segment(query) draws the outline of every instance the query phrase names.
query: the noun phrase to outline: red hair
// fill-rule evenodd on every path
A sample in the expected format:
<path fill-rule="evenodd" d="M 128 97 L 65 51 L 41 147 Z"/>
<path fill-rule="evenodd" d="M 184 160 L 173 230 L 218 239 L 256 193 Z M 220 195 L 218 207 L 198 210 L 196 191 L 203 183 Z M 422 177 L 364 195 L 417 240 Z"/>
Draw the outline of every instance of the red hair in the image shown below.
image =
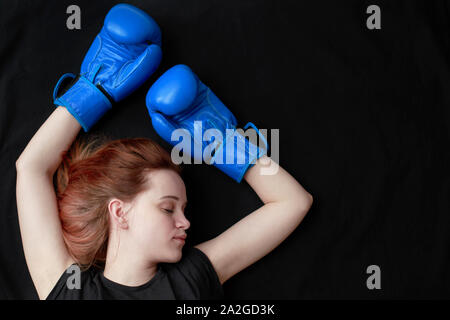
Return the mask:
<path fill-rule="evenodd" d="M 109 234 L 109 217 L 108 204 L 110 199 L 114 197 L 126 202 L 131 201 L 140 193 L 146 190 L 148 173 L 158 169 L 170 169 L 181 175 L 181 168 L 173 163 L 168 152 L 155 142 L 146 138 L 129 138 L 114 140 L 99 136 L 84 140 L 76 140 L 68 151 L 64 152 L 62 156 L 62 162 L 56 172 L 55 179 L 55 186 L 64 240 L 70 254 L 78 265 L 85 269 L 93 265 L 103 265 L 106 259 L 107 242 Z"/>

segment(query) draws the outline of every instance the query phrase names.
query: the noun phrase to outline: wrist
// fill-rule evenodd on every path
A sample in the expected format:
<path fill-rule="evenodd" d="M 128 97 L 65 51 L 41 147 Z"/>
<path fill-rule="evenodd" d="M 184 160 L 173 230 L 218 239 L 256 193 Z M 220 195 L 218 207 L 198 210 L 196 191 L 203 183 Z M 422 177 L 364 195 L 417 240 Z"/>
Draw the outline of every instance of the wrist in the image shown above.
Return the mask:
<path fill-rule="evenodd" d="M 252 124 L 251 124 L 260 137 L 260 141 L 263 140 L 264 147 L 259 146 L 257 136 L 255 136 L 251 140 L 247 133 L 241 134 L 242 129 L 235 130 L 231 133 L 227 132 L 225 140 L 221 145 L 214 155 L 214 157 L 211 161 L 217 168 L 225 173 L 239 183 L 240 183 L 247 171 L 255 166 L 258 159 L 266 155 L 268 146 L 266 141 L 257 128 Z M 248 127 L 248 123 L 244 128 L 244 129 Z"/>
<path fill-rule="evenodd" d="M 66 74 L 61 77 L 56 86 L 53 93 L 54 99 L 54 104 L 58 106 L 64 106 L 67 110 L 79 123 L 83 128 L 85 132 L 88 132 L 93 125 L 110 109 L 112 108 L 112 103 L 104 93 L 91 82 L 83 76 L 76 77 L 72 74 Z M 61 90 L 61 85 L 65 79 L 70 78 L 74 79 L 67 90 Z M 60 91 L 64 91 L 61 94 Z"/>
<path fill-rule="evenodd" d="M 262 169 L 267 167 L 270 166 L 273 160 L 268 156 L 264 155 L 261 157 L 250 167 L 248 169 L 245 173 L 243 179 L 247 181 L 247 182 L 253 177 L 257 175 L 261 175 Z"/>

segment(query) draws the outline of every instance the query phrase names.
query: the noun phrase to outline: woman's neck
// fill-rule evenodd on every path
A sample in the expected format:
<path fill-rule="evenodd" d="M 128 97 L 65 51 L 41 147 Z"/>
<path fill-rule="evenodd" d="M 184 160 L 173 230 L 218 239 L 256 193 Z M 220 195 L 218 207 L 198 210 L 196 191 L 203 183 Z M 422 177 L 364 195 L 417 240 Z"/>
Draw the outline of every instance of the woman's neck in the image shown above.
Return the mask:
<path fill-rule="evenodd" d="M 122 285 L 134 287 L 142 285 L 148 282 L 156 275 L 158 266 L 156 263 L 148 263 L 148 261 L 144 261 L 139 255 L 132 252 L 126 252 L 110 253 L 111 250 L 108 251 L 103 275 L 109 280 Z"/>

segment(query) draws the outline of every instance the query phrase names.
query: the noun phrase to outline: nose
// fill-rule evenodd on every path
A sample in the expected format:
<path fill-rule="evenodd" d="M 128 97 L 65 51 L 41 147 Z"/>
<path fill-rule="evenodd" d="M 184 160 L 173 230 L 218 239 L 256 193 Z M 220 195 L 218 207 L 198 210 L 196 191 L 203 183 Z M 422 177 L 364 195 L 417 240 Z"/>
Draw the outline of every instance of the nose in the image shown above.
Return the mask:
<path fill-rule="evenodd" d="M 177 228 L 184 228 L 182 229 L 186 230 L 190 227 L 190 223 L 188 219 L 186 218 L 184 214 L 179 214 L 181 215 L 177 218 L 176 223 Z"/>

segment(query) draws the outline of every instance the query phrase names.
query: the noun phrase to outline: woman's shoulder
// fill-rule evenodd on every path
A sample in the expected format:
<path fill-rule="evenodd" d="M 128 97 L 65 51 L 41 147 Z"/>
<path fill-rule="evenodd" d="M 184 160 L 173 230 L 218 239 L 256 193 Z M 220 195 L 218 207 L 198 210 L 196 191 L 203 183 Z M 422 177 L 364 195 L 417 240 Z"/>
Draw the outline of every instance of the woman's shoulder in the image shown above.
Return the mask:
<path fill-rule="evenodd" d="M 75 263 L 67 268 L 62 274 L 46 299 L 48 300 L 61 299 L 79 299 L 83 298 L 81 295 L 89 292 L 95 295 L 95 287 L 99 287 L 95 283 L 99 281 L 100 275 L 102 271 L 101 267 L 95 266 L 91 266 L 87 268 L 83 268 Z M 87 289 L 94 289 L 94 290 L 85 290 Z M 94 297 L 89 297 L 93 299 Z"/>

